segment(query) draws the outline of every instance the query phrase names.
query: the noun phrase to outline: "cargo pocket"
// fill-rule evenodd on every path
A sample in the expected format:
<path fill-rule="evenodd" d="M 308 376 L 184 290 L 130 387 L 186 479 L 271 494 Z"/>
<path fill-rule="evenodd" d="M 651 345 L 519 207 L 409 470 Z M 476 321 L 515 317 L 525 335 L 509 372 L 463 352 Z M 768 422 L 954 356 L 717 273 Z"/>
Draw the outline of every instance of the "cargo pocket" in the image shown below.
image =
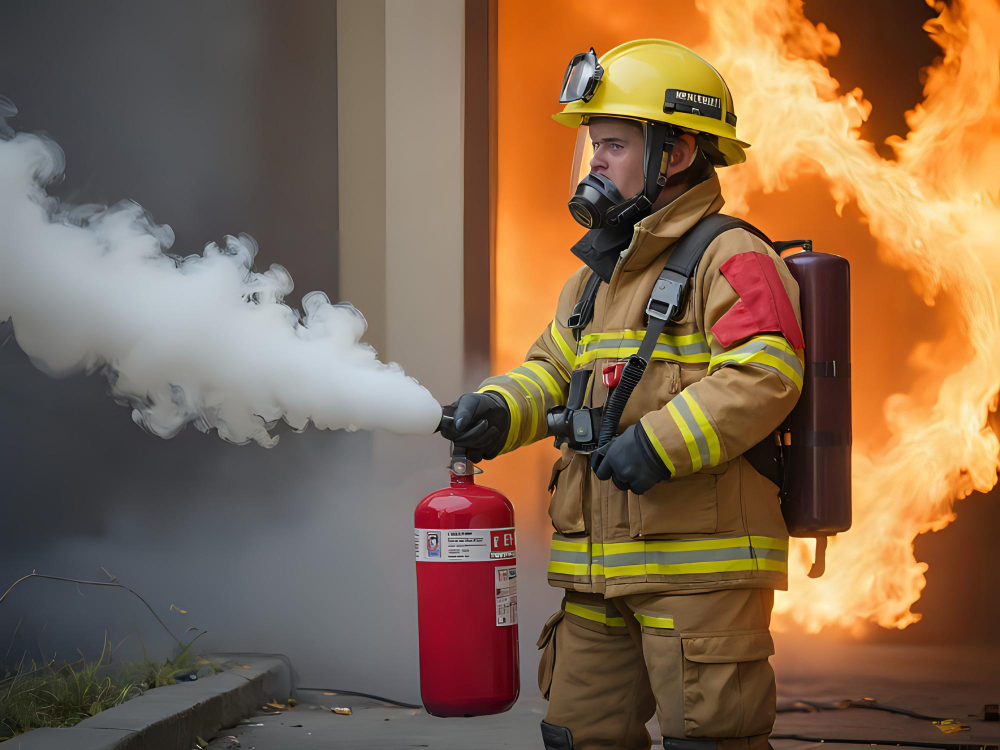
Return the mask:
<path fill-rule="evenodd" d="M 550 480 L 549 489 L 552 494 L 549 505 L 549 514 L 555 531 L 564 534 L 582 533 L 585 529 L 583 513 L 583 483 L 586 476 L 586 457 L 580 456 L 568 449 L 563 449 L 563 453 L 554 464 Z"/>
<path fill-rule="evenodd" d="M 660 535 L 668 535 L 716 532 L 718 525 L 717 475 L 711 473 L 697 473 L 660 482 L 640 496 L 628 491 L 628 505 L 630 536 L 634 538 L 648 538 Z"/>
<path fill-rule="evenodd" d="M 536 645 L 541 652 L 538 670 L 538 687 L 546 701 L 549 697 L 553 675 L 556 645 L 555 632 L 556 627 L 565 614 L 562 609 L 549 618 L 545 624 Z"/>
<path fill-rule="evenodd" d="M 731 738 L 770 733 L 775 717 L 775 679 L 767 658 L 775 652 L 770 632 L 764 631 L 735 635 L 696 637 L 682 637 L 684 710 L 685 735 L 689 737 Z"/>

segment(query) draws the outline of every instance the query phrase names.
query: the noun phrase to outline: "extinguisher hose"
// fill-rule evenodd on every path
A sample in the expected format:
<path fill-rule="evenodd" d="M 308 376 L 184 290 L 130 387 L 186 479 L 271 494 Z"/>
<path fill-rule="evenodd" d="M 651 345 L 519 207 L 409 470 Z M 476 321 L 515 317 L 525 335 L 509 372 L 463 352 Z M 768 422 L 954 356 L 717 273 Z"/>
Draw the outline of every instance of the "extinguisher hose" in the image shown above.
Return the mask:
<path fill-rule="evenodd" d="M 322 688 L 298 687 L 297 690 L 315 692 L 333 693 L 339 695 L 368 698 L 392 705 L 404 708 L 419 709 L 423 707 L 421 704 L 412 704 L 403 702 L 377 695 L 354 691 L 346 690 Z"/>
<path fill-rule="evenodd" d="M 998 744 L 974 743 L 942 743 L 901 740 L 892 740 L 861 738 L 839 738 L 815 737 L 792 734 L 771 734 L 769 740 L 791 740 L 814 743 L 827 744 L 880 745 L 886 746 L 903 747 L 935 748 L 942 750 L 998 750 Z"/>
<path fill-rule="evenodd" d="M 627 361 L 622 371 L 619 383 L 614 389 L 605 406 L 598 442 L 598 447 L 602 447 L 614 438 L 623 413 L 629 398 L 641 379 L 647 366 L 646 360 L 634 354 Z"/>

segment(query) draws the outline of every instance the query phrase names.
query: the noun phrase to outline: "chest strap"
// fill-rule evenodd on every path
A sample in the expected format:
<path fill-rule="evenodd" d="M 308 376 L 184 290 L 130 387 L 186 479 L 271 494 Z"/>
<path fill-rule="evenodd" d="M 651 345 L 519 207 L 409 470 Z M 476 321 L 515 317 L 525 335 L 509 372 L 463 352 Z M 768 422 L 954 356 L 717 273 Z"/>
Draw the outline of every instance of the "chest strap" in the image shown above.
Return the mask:
<path fill-rule="evenodd" d="M 645 335 L 636 354 L 628 356 L 619 381 L 605 405 L 598 440 L 598 447 L 604 446 L 614 438 L 629 398 L 643 376 L 660 335 L 669 321 L 675 321 L 682 315 L 692 277 L 699 262 L 710 244 L 721 234 L 732 229 L 741 228 L 754 234 L 770 245 L 771 241 L 759 229 L 740 219 L 717 213 L 703 218 L 678 239 L 654 285 L 646 310 L 649 319 Z"/>

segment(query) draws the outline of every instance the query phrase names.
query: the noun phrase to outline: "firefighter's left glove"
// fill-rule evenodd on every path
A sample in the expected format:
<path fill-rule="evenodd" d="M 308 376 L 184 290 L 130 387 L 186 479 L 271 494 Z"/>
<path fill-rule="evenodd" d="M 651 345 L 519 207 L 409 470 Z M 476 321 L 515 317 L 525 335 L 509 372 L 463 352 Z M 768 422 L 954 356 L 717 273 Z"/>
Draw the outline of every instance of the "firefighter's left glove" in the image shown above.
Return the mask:
<path fill-rule="evenodd" d="M 466 448 L 468 459 L 475 463 L 485 459 L 493 459 L 500 453 L 506 443 L 510 426 L 510 415 L 506 404 L 501 397 L 494 393 L 466 393 L 450 406 L 454 408 L 454 418 L 442 423 L 441 434 L 457 446 Z"/>
<path fill-rule="evenodd" d="M 598 479 L 605 480 L 611 479 L 617 488 L 624 491 L 629 490 L 638 495 L 643 494 L 659 482 L 669 479 L 671 475 L 657 455 L 640 425 L 636 424 L 629 427 L 619 436 L 595 451 L 591 457 L 591 466 Z"/>

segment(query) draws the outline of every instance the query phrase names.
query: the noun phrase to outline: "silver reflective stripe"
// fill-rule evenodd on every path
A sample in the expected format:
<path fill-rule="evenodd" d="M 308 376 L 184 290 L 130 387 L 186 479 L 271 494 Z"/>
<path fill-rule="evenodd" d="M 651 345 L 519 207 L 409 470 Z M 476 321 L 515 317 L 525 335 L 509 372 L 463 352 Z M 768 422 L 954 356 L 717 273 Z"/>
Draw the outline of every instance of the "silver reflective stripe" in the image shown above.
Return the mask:
<path fill-rule="evenodd" d="M 608 579 L 625 576 L 662 575 L 698 575 L 706 573 L 755 570 L 781 571 L 787 560 L 787 549 L 773 549 L 770 545 L 782 546 L 786 540 L 764 537 L 754 537 L 758 544 L 770 546 L 755 546 L 750 536 L 712 539 L 609 543 L 605 544 L 605 574 Z M 683 547 L 679 549 L 662 549 L 663 546 Z M 614 547 L 623 547 L 623 551 L 617 553 Z M 764 560 L 776 562 L 764 565 Z"/>
<path fill-rule="evenodd" d="M 677 409 L 678 413 L 682 416 L 697 444 L 702 464 L 702 466 L 712 466 L 708 443 L 703 431 L 694 416 L 687 401 L 682 397 L 671 399 L 670 403 Z"/>
<path fill-rule="evenodd" d="M 755 557 L 764 558 L 783 561 L 787 560 L 787 550 L 755 548 L 753 550 Z"/>
<path fill-rule="evenodd" d="M 538 387 L 542 395 L 543 403 L 550 405 L 555 405 L 555 400 L 552 393 L 549 390 L 550 385 L 545 382 L 538 373 L 524 366 L 520 366 L 512 371 L 529 379 Z"/>
<path fill-rule="evenodd" d="M 585 552 L 580 552 L 554 549 L 550 549 L 550 560 L 554 561 L 578 564 L 589 565 L 590 561 L 589 555 Z"/>
<path fill-rule="evenodd" d="M 647 550 L 645 554 L 646 562 L 656 564 L 673 564 L 691 562 L 716 561 L 743 559 L 751 559 L 753 555 L 750 546 L 721 549 L 679 551 L 661 551 Z"/>
<path fill-rule="evenodd" d="M 579 354 L 583 354 L 598 349 L 618 349 L 620 354 L 630 353 L 638 350 L 642 340 L 633 339 L 617 338 L 590 341 L 580 349 Z M 655 347 L 655 352 L 678 355 L 689 355 L 711 353 L 705 341 L 677 346 L 658 342 Z"/>
<path fill-rule="evenodd" d="M 750 354 L 758 352 L 763 352 L 781 360 L 788 364 L 801 378 L 803 374 L 802 364 L 798 358 L 764 341 L 754 340 L 734 349 L 724 352 L 723 356 L 738 354 Z M 720 368 L 729 365 L 737 365 L 742 363 L 732 360 L 725 360 L 716 366 Z M 783 375 L 780 371 L 773 367 L 757 362 L 747 363 L 749 364 L 770 369 Z"/>

